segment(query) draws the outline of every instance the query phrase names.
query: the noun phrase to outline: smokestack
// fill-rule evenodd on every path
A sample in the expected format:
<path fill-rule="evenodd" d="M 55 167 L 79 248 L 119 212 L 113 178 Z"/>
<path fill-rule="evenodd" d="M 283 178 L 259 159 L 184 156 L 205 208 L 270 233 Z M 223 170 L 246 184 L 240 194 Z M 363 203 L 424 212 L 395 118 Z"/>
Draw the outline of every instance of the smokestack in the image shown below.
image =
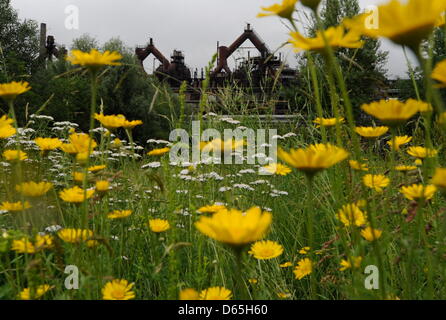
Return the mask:
<path fill-rule="evenodd" d="M 46 51 L 46 34 L 47 32 L 46 25 L 45 23 L 41 23 L 40 28 L 40 53 L 41 55 L 45 55 Z"/>

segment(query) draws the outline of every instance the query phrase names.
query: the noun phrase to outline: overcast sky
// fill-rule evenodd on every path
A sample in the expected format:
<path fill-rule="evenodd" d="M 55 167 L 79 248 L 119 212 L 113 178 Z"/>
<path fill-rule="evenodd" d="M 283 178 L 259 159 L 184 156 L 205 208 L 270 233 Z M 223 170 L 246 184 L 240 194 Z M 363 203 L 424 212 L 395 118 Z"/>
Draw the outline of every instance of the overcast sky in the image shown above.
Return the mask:
<path fill-rule="evenodd" d="M 250 23 L 256 31 L 273 51 L 287 40 L 287 29 L 277 17 L 255 18 L 260 8 L 281 0 L 90 0 L 11 0 L 13 7 L 17 9 L 21 18 L 28 18 L 47 23 L 48 35 L 54 35 L 57 43 L 64 44 L 69 47 L 73 39 L 87 33 L 96 38 L 102 43 L 113 37 L 118 37 L 132 48 L 138 45 L 145 45 L 150 37 L 154 38 L 155 44 L 164 55 L 169 56 L 175 48 L 185 53 L 187 65 L 192 68 L 203 68 L 216 51 L 216 44 L 219 40 L 221 45 L 230 45 L 243 31 L 246 23 Z M 388 66 L 390 76 L 404 75 L 406 68 L 405 59 L 401 49 L 384 40 L 382 48 L 390 51 Z M 79 8 L 79 29 L 67 30 L 65 23 L 68 16 L 65 11 L 70 4 Z M 291 65 L 295 63 L 294 54 L 290 48 L 281 50 Z M 360 0 L 361 7 L 381 3 L 387 0 Z M 151 69 L 152 59 L 147 59 L 147 68 Z M 251 56 L 256 52 L 250 48 Z M 238 53 L 235 57 L 239 57 L 243 53 Z"/>

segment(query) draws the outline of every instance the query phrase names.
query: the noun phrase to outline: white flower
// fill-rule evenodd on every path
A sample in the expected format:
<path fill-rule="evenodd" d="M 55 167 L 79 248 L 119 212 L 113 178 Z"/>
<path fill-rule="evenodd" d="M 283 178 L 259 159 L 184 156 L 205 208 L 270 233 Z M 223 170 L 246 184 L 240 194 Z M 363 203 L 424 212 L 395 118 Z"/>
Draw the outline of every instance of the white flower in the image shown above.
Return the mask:
<path fill-rule="evenodd" d="M 148 163 L 142 166 L 141 165 L 141 169 L 150 168 L 157 168 L 161 166 L 161 163 L 159 162 L 150 162 L 152 163 Z"/>
<path fill-rule="evenodd" d="M 246 184 L 234 184 L 233 187 L 236 188 L 243 189 L 251 191 L 252 191 L 256 190 L 250 186 Z"/>
<path fill-rule="evenodd" d="M 240 174 L 254 173 L 256 172 L 252 169 L 244 169 L 239 171 Z"/>
<path fill-rule="evenodd" d="M 221 187 L 220 189 L 219 187 L 219 192 L 225 192 L 231 190 L 231 187 Z"/>

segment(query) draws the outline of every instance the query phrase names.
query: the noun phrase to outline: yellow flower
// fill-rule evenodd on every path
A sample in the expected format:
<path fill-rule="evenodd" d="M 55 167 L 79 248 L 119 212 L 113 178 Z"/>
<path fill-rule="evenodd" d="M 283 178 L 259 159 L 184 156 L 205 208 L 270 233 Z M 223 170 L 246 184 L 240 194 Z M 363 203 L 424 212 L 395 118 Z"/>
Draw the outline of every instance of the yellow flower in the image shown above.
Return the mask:
<path fill-rule="evenodd" d="M 88 229 L 77 229 L 65 228 L 67 229 L 62 229 L 58 231 L 57 235 L 64 241 L 70 243 L 77 243 L 84 242 L 90 240 L 93 236 L 93 231 Z"/>
<path fill-rule="evenodd" d="M 284 268 L 291 267 L 293 264 L 292 263 L 288 261 L 288 262 L 283 263 L 279 265 L 279 267 Z"/>
<path fill-rule="evenodd" d="M 276 15 L 283 18 L 291 20 L 292 19 L 292 15 L 295 9 L 295 5 L 298 0 L 283 0 L 281 4 L 274 4 L 268 7 L 264 7 L 260 8 L 265 12 L 258 13 L 257 17 L 262 17 Z"/>
<path fill-rule="evenodd" d="M 220 139 L 214 139 L 213 141 L 207 142 L 202 141 L 200 144 L 200 149 L 204 152 L 218 152 L 216 151 L 227 153 L 238 149 L 246 144 L 244 140 L 240 140 L 230 139 L 224 141 Z"/>
<path fill-rule="evenodd" d="M 355 160 L 349 160 L 349 164 L 352 169 L 354 170 L 361 171 L 367 171 L 370 169 L 367 166 L 367 164 L 360 163 L 359 161 Z"/>
<path fill-rule="evenodd" d="M 433 108 L 431 104 L 425 102 L 419 101 L 418 102 L 419 112 L 425 114 L 425 113 L 429 113 L 433 111 Z"/>
<path fill-rule="evenodd" d="M 209 288 L 201 291 L 199 297 L 200 300 L 230 300 L 232 297 L 232 292 L 229 290 L 223 287 L 211 287 Z"/>
<path fill-rule="evenodd" d="M 53 247 L 53 240 L 52 236 L 48 235 L 36 235 L 34 243 L 29 239 L 24 237 L 18 240 L 13 240 L 11 250 L 15 251 L 19 253 L 26 253 L 31 254 L 35 253 L 40 250 Z"/>
<path fill-rule="evenodd" d="M 278 292 L 276 293 L 278 298 L 283 299 L 290 298 L 291 296 L 292 295 L 288 292 Z"/>
<path fill-rule="evenodd" d="M 152 156 L 159 156 L 169 152 L 170 150 L 169 146 L 164 148 L 157 149 L 151 150 L 151 151 L 147 153 L 147 155 Z"/>
<path fill-rule="evenodd" d="M 16 99 L 17 96 L 26 92 L 30 90 L 31 88 L 28 82 L 22 82 L 24 81 L 16 82 L 15 81 L 8 83 L 0 84 L 0 97 L 7 101 L 11 101 Z"/>
<path fill-rule="evenodd" d="M 159 233 L 164 232 L 170 229 L 170 225 L 168 221 L 169 220 L 159 219 L 150 219 L 149 222 L 149 227 L 152 232 Z"/>
<path fill-rule="evenodd" d="M 299 261 L 298 264 L 293 271 L 293 272 L 295 275 L 296 279 L 300 280 L 306 276 L 312 273 L 313 267 L 313 262 L 308 258 L 304 258 Z"/>
<path fill-rule="evenodd" d="M 121 63 L 116 61 L 122 59 L 122 57 L 119 53 L 115 52 L 106 51 L 102 53 L 95 49 L 91 49 L 90 53 L 83 52 L 79 50 L 72 50 L 71 55 L 66 58 L 69 61 L 74 65 L 79 65 L 84 66 L 92 70 L 96 70 L 103 66 L 110 65 L 121 65 Z"/>
<path fill-rule="evenodd" d="M 24 195 L 24 196 L 33 197 L 38 197 L 43 195 L 47 193 L 52 186 L 52 183 L 46 182 L 42 182 L 38 183 L 34 182 L 30 181 L 32 182 L 25 182 L 15 186 L 16 191 Z"/>
<path fill-rule="evenodd" d="M 330 144 L 316 144 L 308 147 L 294 150 L 292 148 L 289 153 L 284 151 L 279 147 L 278 154 L 279 158 L 293 167 L 303 171 L 309 175 L 313 175 L 318 172 L 328 168 L 346 159 L 350 154 L 342 148 L 334 146 Z"/>
<path fill-rule="evenodd" d="M 102 170 L 106 168 L 106 165 L 95 165 L 97 166 L 92 166 L 88 168 L 88 171 L 91 172 L 97 172 Z"/>
<path fill-rule="evenodd" d="M 384 126 L 379 126 L 381 127 L 356 127 L 355 130 L 357 133 L 363 137 L 371 139 L 372 138 L 377 138 L 383 135 L 388 132 L 389 128 Z"/>
<path fill-rule="evenodd" d="M 265 171 L 270 173 L 273 174 L 285 176 L 291 172 L 292 171 L 288 166 L 278 163 L 273 163 L 268 165 L 263 167 L 263 168 Z"/>
<path fill-rule="evenodd" d="M 337 123 L 344 123 L 345 119 L 343 118 L 339 118 L 339 120 L 336 118 L 319 118 L 319 117 L 312 121 L 314 122 L 319 129 L 320 126 L 327 127 L 331 127 L 336 126 Z"/>
<path fill-rule="evenodd" d="M 12 211 L 12 212 L 25 210 L 31 208 L 31 206 L 29 202 L 28 201 L 22 202 L 18 201 L 18 202 L 13 203 L 6 201 L 4 202 L 2 202 L 0 206 L 0 210 L 8 211 Z"/>
<path fill-rule="evenodd" d="M 362 105 L 361 108 L 362 110 L 380 120 L 387 126 L 394 127 L 403 124 L 418 112 L 424 103 L 424 102 L 411 99 L 408 100 L 404 103 L 394 99 L 389 100 L 382 100 L 380 101 Z"/>
<path fill-rule="evenodd" d="M 341 267 L 339 270 L 342 271 L 344 271 L 353 267 L 354 268 L 359 268 L 361 264 L 362 260 L 362 257 L 358 256 L 358 257 L 353 256 L 348 259 L 349 260 L 342 259 L 340 263 Z"/>
<path fill-rule="evenodd" d="M 354 225 L 359 227 L 360 226 L 365 225 L 367 222 L 367 218 L 365 213 L 361 211 L 361 209 L 355 204 L 346 204 L 348 205 L 344 205 L 338 212 L 337 215 L 337 219 L 341 221 L 346 227 Z"/>
<path fill-rule="evenodd" d="M 363 42 L 360 39 L 360 34 L 351 31 L 347 32 L 343 26 L 337 26 L 335 27 L 331 27 L 324 31 L 325 37 L 329 46 L 334 50 L 341 48 L 360 48 L 363 46 Z M 316 37 L 312 38 L 306 38 L 298 32 L 291 32 L 290 34 L 291 38 L 287 41 L 294 47 L 294 52 L 309 51 L 314 51 L 322 54 L 326 54 L 326 48 L 324 40 L 322 35 L 320 31 L 317 30 Z"/>
<path fill-rule="evenodd" d="M 431 77 L 435 80 L 439 81 L 438 87 L 443 88 L 445 88 L 446 86 L 446 60 L 442 60 L 444 61 L 439 62 L 436 66 L 432 72 Z"/>
<path fill-rule="evenodd" d="M 58 148 L 62 146 L 62 141 L 57 138 L 43 138 L 39 137 L 33 140 L 39 146 L 40 150 L 44 152 L 46 151 L 50 151 Z"/>
<path fill-rule="evenodd" d="M 110 219 L 118 219 L 127 217 L 131 215 L 132 214 L 132 210 L 114 210 L 114 211 L 107 214 L 107 217 Z"/>
<path fill-rule="evenodd" d="M 312 249 L 308 246 L 303 247 L 302 249 L 300 249 L 298 253 L 304 255 L 308 254 L 308 252 Z"/>
<path fill-rule="evenodd" d="M 126 280 L 122 279 L 115 279 L 106 283 L 102 290 L 103 300 L 129 300 L 135 298 L 135 294 L 132 290 L 134 284 L 130 283 Z"/>
<path fill-rule="evenodd" d="M 446 3 L 442 0 L 408 0 L 405 4 L 397 0 L 391 0 L 389 3 L 378 6 L 379 18 L 377 24 L 378 28 L 374 28 L 367 25 L 365 19 L 369 18 L 366 13 L 351 19 L 346 20 L 344 23 L 347 27 L 352 28 L 365 35 L 374 38 L 381 37 L 385 37 L 400 45 L 404 45 L 416 50 L 423 39 L 427 38 L 435 26 L 440 16 L 446 8 Z"/>
<path fill-rule="evenodd" d="M 413 138 L 406 135 L 404 136 L 397 136 L 388 141 L 387 144 L 396 151 L 399 151 L 401 146 L 410 142 L 411 141 L 413 140 L 411 139 Z"/>
<path fill-rule="evenodd" d="M 432 179 L 432 184 L 443 191 L 446 191 L 446 168 L 436 168 L 435 173 Z"/>
<path fill-rule="evenodd" d="M 11 124 L 14 122 L 13 119 L 8 118 L 8 116 L 7 115 L 3 115 L 0 119 L 0 139 L 8 138 L 16 133 L 16 130 Z"/>
<path fill-rule="evenodd" d="M 251 279 L 248 279 L 249 283 L 253 284 L 257 284 L 258 283 L 258 279 L 253 278 L 249 278 Z"/>
<path fill-rule="evenodd" d="M 363 182 L 365 186 L 370 188 L 373 189 L 378 192 L 382 192 L 384 188 L 388 186 L 390 182 L 390 179 L 383 175 L 380 174 L 376 175 L 368 174 L 363 177 Z"/>
<path fill-rule="evenodd" d="M 21 300 L 25 300 L 38 299 L 41 297 L 52 288 L 50 285 L 44 284 L 46 285 L 39 285 L 34 291 L 32 297 L 30 288 L 24 288 L 20 293 L 18 297 Z"/>
<path fill-rule="evenodd" d="M 201 207 L 197 210 L 198 212 L 203 213 L 215 213 L 226 208 L 224 205 L 216 204 L 212 204 L 214 205 L 209 205 Z"/>
<path fill-rule="evenodd" d="M 95 187 L 97 192 L 105 192 L 109 190 L 110 189 L 110 185 L 109 181 L 103 180 L 99 180 L 101 181 L 96 181 Z"/>
<path fill-rule="evenodd" d="M 382 231 L 378 229 L 374 229 L 369 226 L 362 230 L 361 231 L 360 233 L 362 237 L 368 241 L 372 241 L 376 240 L 380 238 L 382 234 Z"/>
<path fill-rule="evenodd" d="M 100 122 L 104 127 L 110 130 L 115 129 L 121 127 L 125 124 L 126 119 L 124 115 L 121 114 L 117 115 L 109 115 L 99 114 L 95 113 L 94 118 Z"/>
<path fill-rule="evenodd" d="M 83 182 L 85 175 L 83 172 L 73 172 L 73 177 L 74 181 L 79 182 Z"/>
<path fill-rule="evenodd" d="M 91 153 L 92 150 L 97 147 L 97 144 L 94 139 L 90 139 L 89 135 L 88 135 L 84 133 L 74 133 L 69 136 L 69 142 L 71 143 L 66 144 L 62 144 L 61 149 L 65 152 L 71 154 L 85 153 L 87 154 Z"/>
<path fill-rule="evenodd" d="M 179 294 L 179 300 L 198 300 L 199 298 L 199 294 L 195 289 L 191 288 L 187 288 L 182 290 L 181 290 Z"/>
<path fill-rule="evenodd" d="M 122 146 L 122 142 L 119 138 L 115 138 L 112 142 L 111 144 L 112 148 L 120 148 L 118 147 Z"/>
<path fill-rule="evenodd" d="M 283 253 L 283 247 L 278 243 L 274 241 L 267 240 L 265 241 L 258 241 L 251 245 L 251 249 L 248 253 L 252 255 L 257 259 L 262 260 L 267 260 L 275 258 L 279 256 Z"/>
<path fill-rule="evenodd" d="M 209 217 L 202 216 L 199 221 L 195 223 L 196 228 L 205 235 L 220 242 L 234 246 L 242 246 L 261 239 L 267 232 L 272 221 L 272 215 L 268 212 L 262 212 L 259 207 L 253 207 L 244 213 L 238 210 L 233 209 L 220 211 Z"/>
<path fill-rule="evenodd" d="M 401 166 L 397 166 L 396 165 L 395 170 L 403 172 L 416 170 L 417 168 L 416 166 L 400 165 Z"/>
<path fill-rule="evenodd" d="M 421 200 L 428 200 L 432 199 L 435 194 L 437 190 L 436 186 L 434 185 L 429 185 L 425 186 L 421 184 L 414 184 L 410 186 L 403 186 L 400 190 L 400 191 L 407 199 L 412 200 L 418 201 Z"/>
<path fill-rule="evenodd" d="M 125 120 L 123 126 L 124 129 L 132 129 L 137 126 L 140 125 L 141 125 L 144 123 L 140 120 L 135 120 L 131 121 Z"/>
<path fill-rule="evenodd" d="M 26 153 L 20 150 L 12 150 L 8 149 L 3 152 L 3 157 L 8 161 L 12 161 L 10 162 L 17 161 L 22 161 L 28 158 Z"/>
<path fill-rule="evenodd" d="M 80 188 L 76 186 L 72 188 L 65 189 L 59 193 L 60 198 L 64 201 L 66 202 L 75 203 L 80 203 L 92 197 L 95 191 L 94 189 L 87 189 L 85 195 L 85 190 Z"/>
<path fill-rule="evenodd" d="M 407 151 L 408 154 L 419 159 L 429 158 L 434 157 L 438 154 L 438 151 L 434 149 L 424 148 L 426 147 L 413 146 L 415 147 L 410 147 Z"/>

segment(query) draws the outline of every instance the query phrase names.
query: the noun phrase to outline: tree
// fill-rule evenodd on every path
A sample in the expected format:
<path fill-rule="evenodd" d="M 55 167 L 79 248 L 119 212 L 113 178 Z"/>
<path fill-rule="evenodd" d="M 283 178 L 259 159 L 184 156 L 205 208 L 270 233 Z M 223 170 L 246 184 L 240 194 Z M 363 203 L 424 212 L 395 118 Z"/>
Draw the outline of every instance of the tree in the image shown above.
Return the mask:
<path fill-rule="evenodd" d="M 368 38 L 364 38 L 364 46 L 359 49 L 352 49 L 342 48 L 336 51 L 336 55 L 343 72 L 353 105 L 357 106 L 377 99 L 382 96 L 382 92 L 386 87 L 386 73 L 385 64 L 387 61 L 388 52 L 384 52 L 380 50 L 380 41 Z M 326 29 L 333 26 L 341 25 L 343 19 L 354 16 L 360 13 L 360 8 L 357 0 L 328 0 L 322 8 L 321 13 L 322 26 Z M 323 69 L 324 62 L 321 57 L 315 55 L 314 58 L 317 64 Z M 326 106 L 329 104 L 328 89 L 322 90 L 325 95 L 323 100 Z M 313 26 L 310 29 L 310 34 L 315 35 L 317 28 L 317 24 L 314 20 Z M 323 70 L 320 74 L 320 80 L 325 77 Z"/>
<path fill-rule="evenodd" d="M 29 75 L 37 63 L 37 58 L 39 54 L 39 45 L 38 26 L 36 22 L 32 20 L 28 20 L 20 21 L 17 13 L 12 7 L 9 0 L 0 0 L 0 57 L 1 61 L 0 66 L 0 82 L 5 82 L 14 80 L 18 80 Z"/>

